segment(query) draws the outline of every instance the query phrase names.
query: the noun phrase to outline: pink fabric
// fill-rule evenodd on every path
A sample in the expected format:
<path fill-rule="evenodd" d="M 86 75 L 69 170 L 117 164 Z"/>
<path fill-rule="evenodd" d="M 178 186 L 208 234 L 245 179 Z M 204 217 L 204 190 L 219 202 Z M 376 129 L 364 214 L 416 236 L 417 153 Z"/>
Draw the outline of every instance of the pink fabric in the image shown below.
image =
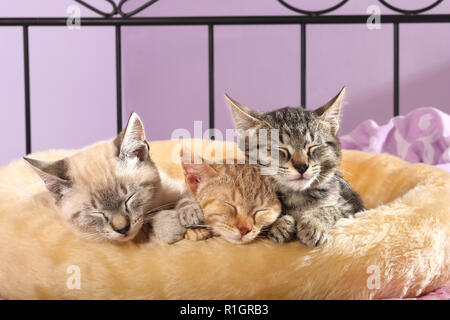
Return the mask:
<path fill-rule="evenodd" d="M 387 123 L 383 125 L 378 125 L 375 121 L 371 120 L 365 121 L 358 126 L 350 133 L 340 138 L 343 149 L 352 149 L 378 153 L 387 153 L 395 155 L 409 162 L 423 162 L 450 171 L 450 115 L 431 107 L 417 109 L 404 116 L 398 116 L 393 118 Z"/>
<path fill-rule="evenodd" d="M 450 300 L 450 286 L 449 286 L 442 288 L 423 296 L 416 298 L 404 299 L 407 300 Z"/>

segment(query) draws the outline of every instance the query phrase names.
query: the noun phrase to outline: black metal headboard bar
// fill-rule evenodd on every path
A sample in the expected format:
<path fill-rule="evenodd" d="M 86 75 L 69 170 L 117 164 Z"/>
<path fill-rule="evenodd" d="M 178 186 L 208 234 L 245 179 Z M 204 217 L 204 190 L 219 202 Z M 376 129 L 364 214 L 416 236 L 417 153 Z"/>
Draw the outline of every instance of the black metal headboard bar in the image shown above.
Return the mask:
<path fill-rule="evenodd" d="M 122 7 L 126 1 L 122 0 L 116 10 L 123 17 L 111 17 L 110 13 L 105 13 L 103 18 L 79 18 L 82 26 L 115 26 L 116 58 L 116 90 L 117 130 L 122 131 L 122 76 L 121 53 L 121 26 L 178 26 L 199 25 L 208 27 L 208 66 L 209 88 L 209 127 L 214 129 L 214 26 L 221 25 L 300 25 L 301 58 L 301 85 L 300 89 L 302 106 L 306 107 L 306 34 L 307 24 L 366 24 L 369 19 L 369 15 L 332 15 L 320 16 L 321 12 L 311 12 L 307 15 L 297 16 L 232 16 L 198 17 L 129 17 L 139 11 L 133 11 L 129 14 L 121 13 Z M 26 153 L 31 153 L 32 149 L 31 140 L 30 100 L 30 75 L 28 27 L 33 26 L 67 26 L 67 18 L 0 18 L 0 26 L 21 26 L 23 31 L 25 99 Z M 393 24 L 393 38 L 394 42 L 393 51 L 394 90 L 393 115 L 399 115 L 399 28 L 401 23 L 450 23 L 450 14 L 436 14 L 416 15 L 424 10 L 409 11 L 403 10 L 404 15 L 381 15 L 381 24 Z M 438 0 L 432 5 L 435 6 L 442 1 Z"/>
<path fill-rule="evenodd" d="M 208 72 L 209 94 L 209 129 L 215 128 L 215 100 L 214 102 L 215 97 L 214 90 L 215 90 L 214 85 L 214 25 L 209 23 L 208 28 Z M 210 137 L 214 138 L 211 134 Z"/>
<path fill-rule="evenodd" d="M 393 70 L 394 94 L 393 115 L 395 116 L 399 115 L 400 101 L 399 93 L 400 87 L 399 89 L 400 84 L 399 75 L 400 62 L 399 33 L 399 23 L 396 22 L 392 25 L 394 26 L 393 33 L 393 42 L 394 40 L 393 49 Z"/>
<path fill-rule="evenodd" d="M 116 119 L 117 123 L 117 132 L 120 132 L 122 129 L 123 108 L 122 107 L 122 60 L 121 55 L 122 51 L 121 46 L 121 30 L 120 25 L 115 25 L 115 52 L 116 74 L 116 111 L 117 115 Z"/>
<path fill-rule="evenodd" d="M 300 92 L 301 106 L 305 107 L 306 109 L 306 24 L 302 23 L 300 29 L 301 32 L 300 37 L 300 60 L 301 58 L 300 65 L 300 75 L 301 73 L 300 84 L 301 85 Z"/>
<path fill-rule="evenodd" d="M 328 15 L 324 16 L 216 16 L 194 17 L 157 17 L 109 18 L 80 18 L 81 25 L 88 26 L 111 26 L 115 25 L 128 26 L 143 26 L 170 25 L 174 26 L 203 25 L 270 25 L 275 24 L 279 25 L 292 24 L 366 24 L 369 17 L 368 15 Z M 450 14 L 428 14 L 424 15 L 381 15 L 381 23 L 446 23 L 450 22 Z M 0 18 L 0 26 L 65 26 L 67 23 L 67 18 L 50 18 Z"/>
<path fill-rule="evenodd" d="M 30 97 L 30 79 L 29 56 L 29 41 L 28 26 L 24 25 L 23 28 L 23 47 L 24 69 L 24 85 L 25 95 L 24 99 L 25 105 L 25 139 L 27 154 L 31 152 L 31 120 Z M 27 151 L 30 150 L 30 152 Z"/>

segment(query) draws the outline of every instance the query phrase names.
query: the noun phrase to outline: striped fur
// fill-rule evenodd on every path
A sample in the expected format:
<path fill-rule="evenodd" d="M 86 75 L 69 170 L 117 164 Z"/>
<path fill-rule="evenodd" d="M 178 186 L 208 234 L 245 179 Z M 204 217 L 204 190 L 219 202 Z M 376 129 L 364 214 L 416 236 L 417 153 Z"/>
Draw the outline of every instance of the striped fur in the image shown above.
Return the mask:
<path fill-rule="evenodd" d="M 349 217 L 360 211 L 364 210 L 362 200 L 343 178 L 339 170 L 339 166 L 341 158 L 341 149 L 339 141 L 336 135 L 339 128 L 339 116 L 343 97 L 345 92 L 345 87 L 339 94 L 322 107 L 314 111 L 309 111 L 302 108 L 286 107 L 269 113 L 260 113 L 249 109 L 228 97 L 237 129 L 246 130 L 250 134 L 258 135 L 258 130 L 251 133 L 250 129 L 279 129 L 279 166 L 278 171 L 274 176 L 277 186 L 277 191 L 283 206 L 283 216 L 275 222 L 269 234 L 272 239 L 278 242 L 284 242 L 289 240 L 296 234 L 300 241 L 307 246 L 312 247 L 323 244 L 329 236 L 330 230 L 339 219 Z M 246 153 L 248 157 L 250 149 L 246 143 Z M 259 148 L 262 142 L 258 138 Z M 265 143 L 271 148 L 270 142 Z"/>
<path fill-rule="evenodd" d="M 204 225 L 210 233 L 200 228 L 189 230 L 186 236 L 187 239 L 200 240 L 216 235 L 221 236 L 231 243 L 242 244 L 250 242 L 256 239 L 264 229 L 271 225 L 277 218 L 281 211 L 281 204 L 277 197 L 272 178 L 268 176 L 261 176 L 258 168 L 248 164 L 234 164 L 227 161 L 223 164 L 215 163 L 208 163 L 202 159 L 196 162 L 191 161 L 191 157 L 183 158 L 183 164 L 187 186 L 193 197 L 192 202 L 199 203 L 204 216 L 196 221 L 204 220 Z M 191 205 L 187 199 L 184 205 L 189 206 Z"/>

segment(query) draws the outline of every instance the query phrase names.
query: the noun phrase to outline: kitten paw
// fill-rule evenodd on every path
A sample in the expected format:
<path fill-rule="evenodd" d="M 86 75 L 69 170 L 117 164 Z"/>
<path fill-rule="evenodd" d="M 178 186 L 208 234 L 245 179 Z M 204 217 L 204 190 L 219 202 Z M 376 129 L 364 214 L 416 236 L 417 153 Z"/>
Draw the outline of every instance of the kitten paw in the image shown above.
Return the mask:
<path fill-rule="evenodd" d="M 308 216 L 304 216 L 300 218 L 297 224 L 297 236 L 301 243 L 309 247 L 316 247 L 321 245 L 327 241 L 329 232 L 329 228 L 321 222 L 319 218 Z"/>
<path fill-rule="evenodd" d="M 185 236 L 185 239 L 194 241 L 198 241 L 205 240 L 211 237 L 212 237 L 212 232 L 211 234 L 210 230 L 202 228 L 196 228 L 194 229 L 187 229 Z"/>
<path fill-rule="evenodd" d="M 179 215 L 179 219 L 182 226 L 187 228 L 197 226 L 203 223 L 204 217 L 203 212 L 199 204 L 195 202 L 191 202 L 191 203 L 185 205 L 178 208 L 177 209 Z"/>
<path fill-rule="evenodd" d="M 283 243 L 288 241 L 292 239 L 295 233 L 295 220 L 292 216 L 288 215 L 284 215 L 275 221 L 271 227 L 267 235 L 269 239 L 275 242 L 279 243 Z"/>
<path fill-rule="evenodd" d="M 149 237 L 149 241 L 152 242 L 166 243 L 171 244 L 183 239 L 186 232 L 186 228 L 182 227 L 179 221 L 178 213 L 174 210 L 164 210 L 158 212 L 153 215 L 150 222 L 151 224 L 151 232 Z"/>

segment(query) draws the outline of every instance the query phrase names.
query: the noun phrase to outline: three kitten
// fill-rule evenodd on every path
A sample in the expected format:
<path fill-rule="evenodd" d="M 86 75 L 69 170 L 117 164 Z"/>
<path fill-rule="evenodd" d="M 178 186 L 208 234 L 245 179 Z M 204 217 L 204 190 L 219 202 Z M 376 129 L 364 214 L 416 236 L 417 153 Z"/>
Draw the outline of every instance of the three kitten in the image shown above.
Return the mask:
<path fill-rule="evenodd" d="M 26 158 L 45 183 L 47 188 L 51 192 L 62 215 L 74 228 L 91 238 L 124 241 L 155 241 L 171 243 L 184 238 L 200 240 L 217 234 L 234 243 L 246 243 L 255 239 L 268 228 L 268 238 L 280 243 L 290 240 L 296 235 L 303 244 L 312 247 L 323 244 L 336 221 L 364 210 L 362 200 L 343 178 L 338 169 L 341 156 L 340 144 L 337 136 L 341 104 L 345 88 L 339 94 L 319 109 L 313 111 L 288 107 L 271 112 L 261 113 L 245 107 L 227 96 L 237 129 L 244 130 L 247 138 L 258 141 L 257 149 L 266 148 L 269 155 L 275 150 L 279 163 L 278 171 L 273 177 L 261 175 L 258 168 L 247 164 L 209 164 L 203 159 L 194 160 L 194 156 L 189 150 L 182 159 L 186 187 L 169 179 L 163 171 L 159 172 L 149 154 L 149 148 L 142 123 L 137 114 L 132 114 L 125 130 L 112 141 L 103 142 L 88 148 L 71 157 L 53 162 L 47 162 Z M 278 130 L 279 146 L 273 146 L 266 136 L 260 135 L 260 129 Z M 247 143 L 243 150 L 249 160 L 253 157 L 251 147 Z M 259 165 L 265 166 L 260 157 L 255 157 Z"/>
<path fill-rule="evenodd" d="M 278 156 L 279 165 L 278 170 L 274 177 L 279 198 L 283 206 L 283 215 L 273 224 L 268 236 L 273 240 L 281 243 L 292 239 L 295 234 L 302 243 L 309 247 L 314 247 L 323 244 L 329 237 L 330 230 L 339 219 L 349 217 L 360 211 L 364 210 L 363 202 L 359 196 L 343 178 L 339 170 L 339 166 L 341 158 L 341 149 L 337 134 L 339 127 L 339 118 L 345 87 L 339 94 L 321 107 L 313 111 L 297 108 L 288 107 L 270 112 L 258 112 L 245 107 L 226 95 L 230 105 L 236 128 L 245 131 L 248 141 L 258 141 L 257 149 L 268 148 L 267 155 L 272 157 L 271 141 L 264 136 L 260 135 L 260 129 L 273 130 L 278 130 L 279 145 L 275 151 Z M 250 147 L 247 142 L 243 150 L 249 158 L 255 158 Z M 261 161 L 260 156 L 256 159 L 261 166 L 267 165 Z"/>

